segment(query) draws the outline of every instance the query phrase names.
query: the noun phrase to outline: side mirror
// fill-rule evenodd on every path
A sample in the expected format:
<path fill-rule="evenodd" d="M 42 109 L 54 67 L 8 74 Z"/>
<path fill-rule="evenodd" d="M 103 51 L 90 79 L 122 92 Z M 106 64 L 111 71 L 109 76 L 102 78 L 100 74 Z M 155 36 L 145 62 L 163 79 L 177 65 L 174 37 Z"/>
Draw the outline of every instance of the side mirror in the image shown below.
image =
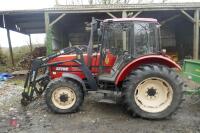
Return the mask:
<path fill-rule="evenodd" d="M 101 36 L 102 34 L 100 27 L 99 29 L 98 27 L 97 32 L 98 36 Z"/>

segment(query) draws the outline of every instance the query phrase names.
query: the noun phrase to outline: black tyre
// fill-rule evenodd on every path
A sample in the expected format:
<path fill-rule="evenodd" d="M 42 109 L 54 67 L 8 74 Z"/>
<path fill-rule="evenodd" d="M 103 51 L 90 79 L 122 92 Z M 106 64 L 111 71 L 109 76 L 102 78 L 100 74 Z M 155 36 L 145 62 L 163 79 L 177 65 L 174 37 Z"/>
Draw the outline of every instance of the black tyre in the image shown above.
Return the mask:
<path fill-rule="evenodd" d="M 165 118 L 169 116 L 174 112 L 176 111 L 182 100 L 184 83 L 177 73 L 173 70 L 172 69 L 162 65 L 153 64 L 151 65 L 146 65 L 142 66 L 135 70 L 127 77 L 123 83 L 123 89 L 124 103 L 128 111 L 129 111 L 144 118 L 151 119 L 160 119 Z"/>
<path fill-rule="evenodd" d="M 55 80 L 50 82 L 47 87 L 46 94 L 46 103 L 47 105 L 53 112 L 58 113 L 72 113 L 78 111 L 79 108 L 82 104 L 84 100 L 84 94 L 83 90 L 80 85 L 76 82 L 72 80 L 68 79 L 67 80 L 61 79 L 57 79 Z"/>

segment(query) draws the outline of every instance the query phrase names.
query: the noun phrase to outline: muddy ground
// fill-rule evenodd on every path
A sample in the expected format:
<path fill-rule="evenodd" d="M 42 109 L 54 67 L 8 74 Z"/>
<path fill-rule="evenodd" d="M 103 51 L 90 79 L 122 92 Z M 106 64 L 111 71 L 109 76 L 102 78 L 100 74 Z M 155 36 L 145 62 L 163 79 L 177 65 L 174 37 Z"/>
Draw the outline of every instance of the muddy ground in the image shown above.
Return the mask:
<path fill-rule="evenodd" d="M 39 99 L 31 104 L 27 107 L 21 107 L 20 102 L 21 97 L 20 94 L 22 90 L 23 78 L 18 78 L 18 77 L 6 82 L 0 83 L 0 133 L 5 133 L 9 132 L 14 133 L 18 132 L 21 133 L 59 133 L 63 132 L 68 133 L 133 133 L 137 132 L 144 133 L 183 133 L 196 133 L 200 132 L 200 102 L 194 104 L 194 97 L 192 100 L 190 96 L 186 96 L 181 108 L 171 117 L 167 119 L 163 120 L 155 121 L 142 119 L 138 117 L 134 118 L 124 112 L 121 106 L 117 104 L 113 104 L 99 103 L 99 95 L 90 94 L 86 97 L 83 105 L 79 112 L 72 114 L 68 114 L 62 115 L 58 114 L 54 114 L 49 111 L 45 103 L 44 98 Z M 195 84 L 187 83 L 193 87 Z"/>

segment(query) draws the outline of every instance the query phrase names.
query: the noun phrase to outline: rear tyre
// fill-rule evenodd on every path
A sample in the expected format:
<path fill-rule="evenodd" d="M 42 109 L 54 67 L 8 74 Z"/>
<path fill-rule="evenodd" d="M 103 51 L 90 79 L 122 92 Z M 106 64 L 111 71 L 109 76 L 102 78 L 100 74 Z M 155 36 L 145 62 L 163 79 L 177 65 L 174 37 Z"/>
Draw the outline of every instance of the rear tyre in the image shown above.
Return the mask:
<path fill-rule="evenodd" d="M 52 111 L 56 113 L 72 113 L 78 111 L 79 108 L 82 104 L 84 100 L 84 94 L 83 90 L 80 85 L 76 82 L 72 80 L 68 79 L 69 80 L 57 79 L 49 83 L 48 87 L 47 85 L 46 96 L 46 103 L 47 105 L 51 110 Z"/>
<path fill-rule="evenodd" d="M 182 80 L 177 73 L 170 68 L 167 67 L 162 65 L 144 65 L 133 71 L 125 80 L 123 84 L 124 91 L 123 92 L 125 106 L 126 106 L 127 110 L 140 116 L 144 118 L 153 119 L 161 119 L 171 115 L 172 113 L 176 111 L 182 100 L 183 92 L 183 85 L 184 85 Z"/>

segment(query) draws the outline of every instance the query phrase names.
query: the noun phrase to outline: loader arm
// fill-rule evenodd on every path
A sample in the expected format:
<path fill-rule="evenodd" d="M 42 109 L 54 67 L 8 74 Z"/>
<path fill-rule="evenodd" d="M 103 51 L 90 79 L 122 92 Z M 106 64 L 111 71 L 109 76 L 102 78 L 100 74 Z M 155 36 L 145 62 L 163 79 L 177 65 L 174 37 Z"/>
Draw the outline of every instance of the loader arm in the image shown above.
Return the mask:
<path fill-rule="evenodd" d="M 28 72 L 26 80 L 24 85 L 24 89 L 22 95 L 22 99 L 21 101 L 22 105 L 27 105 L 32 101 L 43 93 L 45 89 L 45 87 L 40 90 L 39 90 L 36 85 L 41 79 L 50 79 L 49 74 L 47 67 L 53 66 L 54 65 L 58 65 L 67 62 L 75 62 L 79 64 L 80 66 L 80 68 L 84 73 L 87 79 L 89 79 L 90 83 L 89 81 L 90 88 L 95 89 L 97 88 L 97 86 L 96 82 L 89 69 L 85 64 L 83 58 L 83 54 L 80 48 L 76 47 L 70 47 L 66 48 L 57 53 L 52 54 L 46 57 L 38 58 L 32 61 L 31 70 Z M 68 60 L 56 62 L 50 63 L 47 62 L 52 59 L 61 55 L 73 53 L 74 52 L 75 52 L 77 56 L 77 58 L 73 60 Z M 38 71 L 42 68 L 46 68 L 46 72 L 45 73 L 41 78 L 37 79 Z M 34 94 L 35 92 L 37 97 L 34 98 Z M 47 86 L 47 84 L 44 85 Z"/>

